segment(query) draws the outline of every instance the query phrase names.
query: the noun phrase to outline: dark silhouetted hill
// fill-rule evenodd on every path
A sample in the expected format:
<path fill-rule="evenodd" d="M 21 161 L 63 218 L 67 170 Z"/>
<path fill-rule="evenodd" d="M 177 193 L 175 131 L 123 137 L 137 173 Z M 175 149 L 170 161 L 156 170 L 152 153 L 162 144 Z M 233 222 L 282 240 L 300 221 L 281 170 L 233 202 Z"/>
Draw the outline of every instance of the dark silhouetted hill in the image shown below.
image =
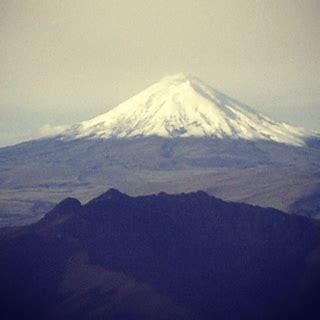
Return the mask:
<path fill-rule="evenodd" d="M 317 305 L 319 301 L 320 267 L 320 226 L 306 217 L 285 214 L 279 211 L 238 203 L 224 202 L 201 191 L 187 194 L 171 195 L 164 193 L 148 196 L 130 197 L 114 189 L 110 190 L 84 205 L 75 199 L 69 198 L 60 203 L 40 221 L 30 226 L 2 229 L 0 233 L 0 271 L 1 319 L 215 319 L 282 319 L 317 319 L 320 314 Z"/>

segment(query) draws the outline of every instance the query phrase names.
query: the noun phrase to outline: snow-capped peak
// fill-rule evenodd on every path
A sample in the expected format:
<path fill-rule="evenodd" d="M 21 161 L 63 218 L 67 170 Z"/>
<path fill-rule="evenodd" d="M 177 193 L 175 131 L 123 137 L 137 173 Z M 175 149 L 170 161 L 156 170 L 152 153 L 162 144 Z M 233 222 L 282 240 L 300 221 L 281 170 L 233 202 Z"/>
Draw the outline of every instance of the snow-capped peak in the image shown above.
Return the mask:
<path fill-rule="evenodd" d="M 151 136 L 170 137 L 203 137 L 257 140 L 267 140 L 294 145 L 304 145 L 305 139 L 309 134 L 306 130 L 283 123 L 276 122 L 212 88 L 193 76 L 181 73 L 165 78 L 104 114 L 87 121 L 82 122 L 65 131 L 61 137 L 68 138 L 134 138 Z"/>

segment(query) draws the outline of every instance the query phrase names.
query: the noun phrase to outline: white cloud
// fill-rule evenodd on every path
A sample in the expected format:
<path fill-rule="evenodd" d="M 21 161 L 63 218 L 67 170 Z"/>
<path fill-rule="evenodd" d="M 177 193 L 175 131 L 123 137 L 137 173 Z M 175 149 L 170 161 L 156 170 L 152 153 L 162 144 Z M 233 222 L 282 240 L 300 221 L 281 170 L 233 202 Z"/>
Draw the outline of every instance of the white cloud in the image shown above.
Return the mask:
<path fill-rule="evenodd" d="M 61 125 L 57 125 L 45 124 L 38 129 L 38 134 L 39 132 L 40 137 L 51 136 L 56 135 L 60 133 L 65 130 L 67 126 Z"/>

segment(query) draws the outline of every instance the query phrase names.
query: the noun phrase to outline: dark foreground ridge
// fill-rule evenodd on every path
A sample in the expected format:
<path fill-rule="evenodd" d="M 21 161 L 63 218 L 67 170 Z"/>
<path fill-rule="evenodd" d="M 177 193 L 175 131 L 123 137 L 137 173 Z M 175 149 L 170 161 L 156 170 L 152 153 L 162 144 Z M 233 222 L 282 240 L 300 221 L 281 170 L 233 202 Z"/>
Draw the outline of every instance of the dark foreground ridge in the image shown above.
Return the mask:
<path fill-rule="evenodd" d="M 60 203 L 40 221 L 30 226 L 0 230 L 0 273 L 1 319 L 140 319 L 258 319 L 319 319 L 320 265 L 320 228 L 311 220 L 302 216 L 288 215 L 273 209 L 266 209 L 239 203 L 229 203 L 210 196 L 201 191 L 187 194 L 171 195 L 164 193 L 148 196 L 130 197 L 114 189 L 110 190 L 82 206 L 77 199 L 68 198 Z"/>

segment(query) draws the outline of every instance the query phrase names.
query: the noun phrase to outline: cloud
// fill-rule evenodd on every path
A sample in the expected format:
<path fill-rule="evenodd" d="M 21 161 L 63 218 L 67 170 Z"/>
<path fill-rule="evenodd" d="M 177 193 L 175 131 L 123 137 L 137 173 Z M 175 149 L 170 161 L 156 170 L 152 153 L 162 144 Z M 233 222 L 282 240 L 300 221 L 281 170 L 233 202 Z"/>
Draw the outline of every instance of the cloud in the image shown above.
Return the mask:
<path fill-rule="evenodd" d="M 64 131 L 67 127 L 68 126 L 62 125 L 57 125 L 45 124 L 38 129 L 38 133 L 40 137 L 43 137 L 56 135 Z"/>

